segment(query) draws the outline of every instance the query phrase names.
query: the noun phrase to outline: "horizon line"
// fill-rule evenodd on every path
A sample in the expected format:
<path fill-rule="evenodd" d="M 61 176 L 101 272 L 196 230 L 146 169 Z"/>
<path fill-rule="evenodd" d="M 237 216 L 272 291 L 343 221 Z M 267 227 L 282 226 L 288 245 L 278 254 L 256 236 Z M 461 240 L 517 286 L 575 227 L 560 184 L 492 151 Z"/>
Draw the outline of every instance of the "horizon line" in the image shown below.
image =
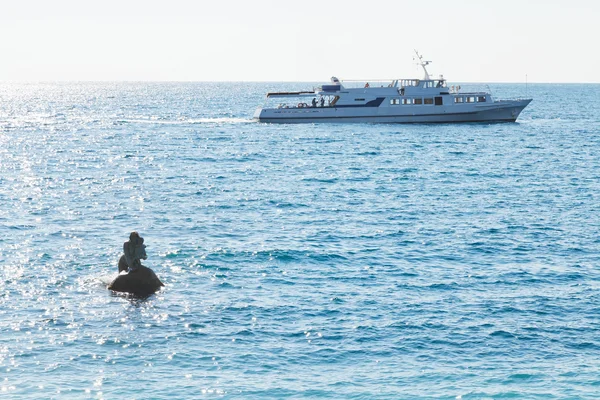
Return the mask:
<path fill-rule="evenodd" d="M 138 80 L 121 79 L 111 80 L 106 79 L 86 80 L 66 80 L 58 79 L 56 80 L 0 80 L 0 84 L 29 84 L 52 83 L 321 83 L 324 81 L 300 80 L 159 80 L 148 80 L 144 79 Z M 595 85 L 600 84 L 600 81 L 596 82 L 574 81 L 551 82 L 537 81 L 472 81 L 446 81 L 448 82 L 462 84 L 593 84 Z M 364 81 L 377 81 L 373 79 L 366 79 Z M 385 81 L 392 80 L 387 78 Z M 355 81 L 361 81 L 363 80 L 352 80 Z M 411 78 L 414 79 L 421 79 L 419 78 Z"/>

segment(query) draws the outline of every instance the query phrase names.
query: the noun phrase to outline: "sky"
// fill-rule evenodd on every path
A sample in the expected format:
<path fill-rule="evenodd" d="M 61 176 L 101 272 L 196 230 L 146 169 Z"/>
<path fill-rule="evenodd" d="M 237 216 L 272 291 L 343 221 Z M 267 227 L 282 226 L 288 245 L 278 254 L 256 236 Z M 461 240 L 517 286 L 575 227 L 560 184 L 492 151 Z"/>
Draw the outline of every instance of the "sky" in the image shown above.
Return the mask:
<path fill-rule="evenodd" d="M 144 0 L 0 0 L 0 81 L 298 81 L 325 82 L 333 75 L 343 79 L 420 78 L 422 74 L 413 61 L 413 48 L 433 62 L 429 68 L 431 76 L 443 76 L 453 82 L 600 82 L 599 19 L 600 1 L 594 0 L 494 0 L 362 1 L 270 0 L 238 1 L 216 0 Z"/>

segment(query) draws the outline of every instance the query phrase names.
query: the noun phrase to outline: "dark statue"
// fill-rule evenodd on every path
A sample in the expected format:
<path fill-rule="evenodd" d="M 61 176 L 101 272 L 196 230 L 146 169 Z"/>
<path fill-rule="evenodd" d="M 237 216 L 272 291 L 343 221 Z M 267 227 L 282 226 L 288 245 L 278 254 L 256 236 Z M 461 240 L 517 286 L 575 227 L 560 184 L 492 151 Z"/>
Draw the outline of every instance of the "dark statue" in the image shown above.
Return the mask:
<path fill-rule="evenodd" d="M 125 242 L 123 246 L 124 253 L 121 257 L 118 264 L 119 275 L 109 284 L 108 289 L 118 292 L 123 292 L 133 294 L 134 296 L 145 297 L 154 293 L 164 286 L 153 270 L 140 264 L 142 259 L 147 259 L 144 242 L 144 239 L 135 231 L 130 234 L 129 241 Z"/>

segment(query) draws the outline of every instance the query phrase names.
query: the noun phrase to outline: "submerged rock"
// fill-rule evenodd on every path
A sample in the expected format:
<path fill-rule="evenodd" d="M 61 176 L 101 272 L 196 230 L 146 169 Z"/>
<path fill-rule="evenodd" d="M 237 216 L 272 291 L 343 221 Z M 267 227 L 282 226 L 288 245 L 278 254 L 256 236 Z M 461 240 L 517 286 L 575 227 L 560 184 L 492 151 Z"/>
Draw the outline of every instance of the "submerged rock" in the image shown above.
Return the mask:
<path fill-rule="evenodd" d="M 153 270 L 147 267 L 140 265 L 136 270 L 127 272 L 123 271 L 112 281 L 108 287 L 108 289 L 118 292 L 130 293 L 136 296 L 143 297 L 153 294 L 164 286 Z"/>

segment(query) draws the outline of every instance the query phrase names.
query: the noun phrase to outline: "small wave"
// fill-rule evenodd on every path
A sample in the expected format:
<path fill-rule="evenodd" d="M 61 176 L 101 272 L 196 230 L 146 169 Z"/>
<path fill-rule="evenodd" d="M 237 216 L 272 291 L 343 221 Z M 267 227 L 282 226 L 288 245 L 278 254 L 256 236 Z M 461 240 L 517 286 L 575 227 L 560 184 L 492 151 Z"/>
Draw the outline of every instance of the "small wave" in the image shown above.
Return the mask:
<path fill-rule="evenodd" d="M 291 285 L 295 285 L 296 283 L 290 280 L 287 280 L 279 278 L 268 278 L 264 279 L 264 282 L 267 282 L 276 284 L 281 285 L 285 285 L 289 286 Z"/>
<path fill-rule="evenodd" d="M 312 178 L 303 178 L 302 181 L 308 182 L 327 183 L 335 183 L 339 180 L 336 178 L 316 178 L 310 177 Z"/>
<path fill-rule="evenodd" d="M 529 380 L 540 379 L 540 376 L 535 374 L 525 373 L 516 373 L 518 374 L 513 374 L 509 376 L 509 379 L 514 381 L 515 380 Z"/>
<path fill-rule="evenodd" d="M 600 347 L 597 343 L 589 342 L 582 342 L 578 343 L 570 343 L 566 344 L 566 347 L 579 350 L 592 350 L 597 351 Z"/>
<path fill-rule="evenodd" d="M 458 285 L 456 282 L 455 282 L 451 282 L 453 283 L 437 283 L 429 285 L 428 288 L 434 290 L 451 290 L 459 286 Z"/>
<path fill-rule="evenodd" d="M 510 339 L 515 338 L 517 337 L 513 334 L 509 332 L 502 330 L 498 330 L 493 332 L 488 336 L 494 337 L 505 338 Z"/>

